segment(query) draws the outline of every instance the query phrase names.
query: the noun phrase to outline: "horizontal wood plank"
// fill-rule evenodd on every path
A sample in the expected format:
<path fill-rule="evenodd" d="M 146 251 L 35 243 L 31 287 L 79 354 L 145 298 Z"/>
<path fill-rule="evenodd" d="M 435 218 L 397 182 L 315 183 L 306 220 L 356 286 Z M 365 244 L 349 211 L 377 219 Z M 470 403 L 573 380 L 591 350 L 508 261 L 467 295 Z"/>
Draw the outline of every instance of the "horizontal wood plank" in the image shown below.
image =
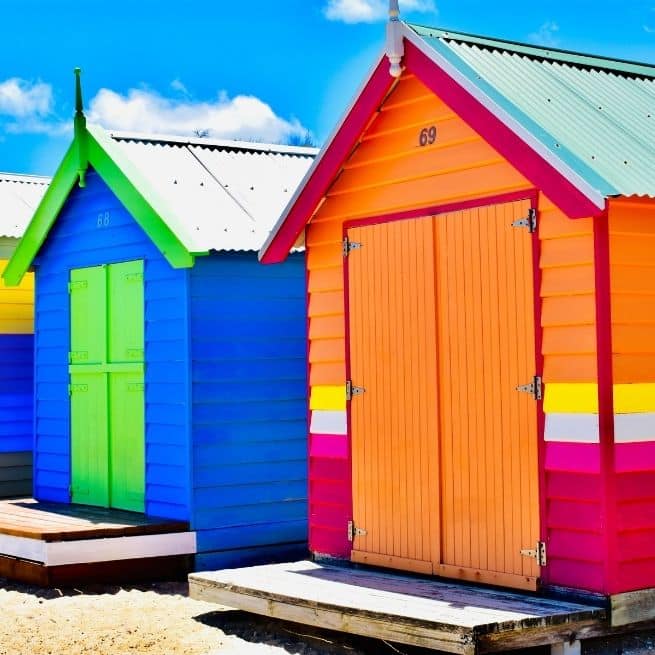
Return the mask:
<path fill-rule="evenodd" d="M 41 502 L 28 498 L 0 501 L 0 535 L 5 535 L 37 539 L 48 542 L 128 536 L 185 532 L 189 527 L 188 522 L 146 517 L 142 514 L 120 510 L 74 505 Z"/>
<path fill-rule="evenodd" d="M 467 653 L 499 650 L 501 643 L 536 646 L 570 639 L 577 633 L 601 628 L 605 620 L 605 609 L 524 594 L 418 577 L 308 562 L 291 563 L 194 574 L 189 576 L 191 596 L 256 613 L 341 631 L 457 653 Z"/>

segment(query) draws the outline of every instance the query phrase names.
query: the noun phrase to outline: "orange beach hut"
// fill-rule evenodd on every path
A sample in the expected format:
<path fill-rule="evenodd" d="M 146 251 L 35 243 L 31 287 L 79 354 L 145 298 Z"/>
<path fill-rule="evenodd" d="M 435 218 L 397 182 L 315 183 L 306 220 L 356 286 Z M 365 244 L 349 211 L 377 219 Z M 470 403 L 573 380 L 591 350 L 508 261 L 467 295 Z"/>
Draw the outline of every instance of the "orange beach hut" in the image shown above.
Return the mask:
<path fill-rule="evenodd" d="M 307 248 L 310 374 L 310 547 L 313 553 L 386 567 L 524 589 L 563 588 L 607 596 L 655 587 L 655 122 L 655 67 L 541 48 L 391 21 L 388 46 L 261 250 L 263 263 L 280 262 L 303 237 Z"/>

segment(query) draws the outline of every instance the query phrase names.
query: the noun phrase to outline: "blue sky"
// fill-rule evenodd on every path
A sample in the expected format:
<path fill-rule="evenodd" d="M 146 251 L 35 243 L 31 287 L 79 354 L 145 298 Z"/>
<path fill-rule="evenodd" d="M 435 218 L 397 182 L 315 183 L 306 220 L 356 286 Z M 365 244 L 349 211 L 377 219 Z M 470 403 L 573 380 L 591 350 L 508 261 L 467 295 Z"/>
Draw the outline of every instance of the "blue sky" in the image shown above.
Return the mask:
<path fill-rule="evenodd" d="M 275 141 L 309 132 L 319 145 L 327 137 L 383 46 L 386 0 L 225 0 L 173 2 L 169 0 L 88 0 L 24 0 L 2 3 L 3 23 L 0 57 L 0 171 L 52 174 L 71 138 L 73 102 L 73 66 L 82 66 L 85 101 L 91 119 L 109 128 L 178 133 L 209 130 L 211 136 Z M 655 0 L 553 0 L 539 3 L 484 0 L 404 0 L 400 0 L 403 19 L 463 31 L 655 63 Z"/>

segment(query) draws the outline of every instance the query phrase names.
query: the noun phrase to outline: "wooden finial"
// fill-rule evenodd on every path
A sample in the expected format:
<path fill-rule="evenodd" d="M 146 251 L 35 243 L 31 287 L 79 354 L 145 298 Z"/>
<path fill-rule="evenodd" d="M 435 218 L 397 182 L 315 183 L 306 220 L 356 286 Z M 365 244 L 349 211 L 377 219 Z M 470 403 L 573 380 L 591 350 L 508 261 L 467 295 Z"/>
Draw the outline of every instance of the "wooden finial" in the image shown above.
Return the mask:
<path fill-rule="evenodd" d="M 75 80 L 75 105 L 74 128 L 75 140 L 78 150 L 78 168 L 79 186 L 84 188 L 86 171 L 88 166 L 88 157 L 86 143 L 86 118 L 83 111 L 83 98 L 81 84 L 81 69 L 77 66 L 74 70 Z"/>
<path fill-rule="evenodd" d="M 399 0 L 389 0 L 389 21 L 387 27 L 387 55 L 390 62 L 390 75 L 397 78 L 401 75 L 402 71 L 401 63 L 404 52 L 404 46 L 401 31 Z"/>

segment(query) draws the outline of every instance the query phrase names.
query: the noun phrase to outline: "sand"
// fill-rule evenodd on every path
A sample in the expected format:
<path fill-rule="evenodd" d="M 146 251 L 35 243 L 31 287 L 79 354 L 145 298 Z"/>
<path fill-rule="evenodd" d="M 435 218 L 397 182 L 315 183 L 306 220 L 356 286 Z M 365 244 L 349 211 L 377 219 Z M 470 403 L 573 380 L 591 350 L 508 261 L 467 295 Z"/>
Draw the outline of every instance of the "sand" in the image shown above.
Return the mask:
<path fill-rule="evenodd" d="M 137 654 L 160 655 L 373 655 L 438 655 L 434 652 L 315 629 L 256 616 L 187 598 L 188 586 L 184 583 L 157 583 L 132 587 L 101 586 L 78 589 L 41 589 L 0 580 L 0 655 L 129 655 Z M 655 639 L 652 632 L 616 639 L 584 642 L 583 652 L 587 655 L 654 653 Z"/>

